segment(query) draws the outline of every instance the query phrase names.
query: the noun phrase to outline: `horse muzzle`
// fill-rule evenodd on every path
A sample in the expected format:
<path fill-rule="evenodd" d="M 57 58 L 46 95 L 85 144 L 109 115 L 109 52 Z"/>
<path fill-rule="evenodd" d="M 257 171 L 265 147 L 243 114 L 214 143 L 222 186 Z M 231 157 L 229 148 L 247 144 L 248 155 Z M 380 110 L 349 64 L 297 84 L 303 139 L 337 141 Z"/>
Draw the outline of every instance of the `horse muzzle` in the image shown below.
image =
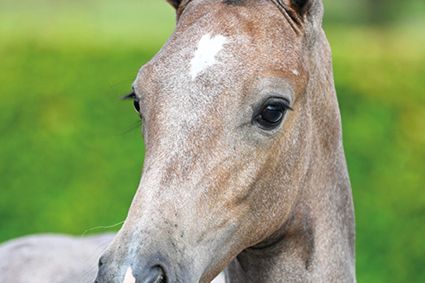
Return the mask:
<path fill-rule="evenodd" d="M 120 266 L 113 263 L 109 265 L 104 263 L 107 259 L 103 258 L 100 260 L 98 274 L 95 283 L 162 283 L 179 282 L 172 274 L 163 262 L 159 261 L 159 260 L 156 256 L 150 260 L 146 261 L 144 265 L 139 264 L 137 265 L 133 264 L 132 266 L 125 268 L 125 264 Z"/>

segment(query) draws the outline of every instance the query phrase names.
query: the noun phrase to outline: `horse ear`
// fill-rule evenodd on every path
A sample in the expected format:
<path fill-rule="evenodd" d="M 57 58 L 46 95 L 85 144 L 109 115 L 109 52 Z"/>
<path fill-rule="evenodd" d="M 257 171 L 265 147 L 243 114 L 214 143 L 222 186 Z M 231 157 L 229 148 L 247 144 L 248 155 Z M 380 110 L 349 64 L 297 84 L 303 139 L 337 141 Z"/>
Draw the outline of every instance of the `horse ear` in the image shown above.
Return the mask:
<path fill-rule="evenodd" d="M 167 2 L 171 4 L 175 9 L 178 9 L 182 1 L 183 0 L 167 0 Z"/>
<path fill-rule="evenodd" d="M 290 4 L 290 5 L 300 16 L 304 16 L 308 11 L 311 8 L 313 0 L 289 0 Z"/>
<path fill-rule="evenodd" d="M 320 25 L 323 17 L 323 5 L 322 0 L 274 0 L 284 4 L 288 11 L 294 18 L 298 18 L 301 21 L 305 22 L 307 20 L 316 24 Z"/>

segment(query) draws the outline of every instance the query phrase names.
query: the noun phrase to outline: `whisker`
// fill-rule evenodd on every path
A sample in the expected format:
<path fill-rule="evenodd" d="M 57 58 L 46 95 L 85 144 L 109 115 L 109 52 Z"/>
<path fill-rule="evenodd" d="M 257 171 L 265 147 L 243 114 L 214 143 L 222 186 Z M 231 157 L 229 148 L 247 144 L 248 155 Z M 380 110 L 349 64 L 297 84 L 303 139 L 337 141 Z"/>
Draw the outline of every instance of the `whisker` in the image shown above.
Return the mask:
<path fill-rule="evenodd" d="M 83 237 L 89 232 L 97 230 L 104 230 L 116 227 L 123 224 L 124 222 L 125 221 L 120 221 L 122 222 L 119 222 L 115 224 L 107 226 L 95 226 L 97 227 L 90 228 L 84 231 L 80 236 L 81 237 Z"/>

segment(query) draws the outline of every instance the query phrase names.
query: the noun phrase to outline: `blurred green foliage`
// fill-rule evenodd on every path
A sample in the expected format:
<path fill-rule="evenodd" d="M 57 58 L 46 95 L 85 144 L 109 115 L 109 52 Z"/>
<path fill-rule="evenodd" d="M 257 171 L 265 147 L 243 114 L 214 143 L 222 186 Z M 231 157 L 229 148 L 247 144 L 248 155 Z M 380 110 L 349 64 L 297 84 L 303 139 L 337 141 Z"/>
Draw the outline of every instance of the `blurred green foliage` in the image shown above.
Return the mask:
<path fill-rule="evenodd" d="M 124 218 L 139 180 L 143 157 L 143 148 L 138 119 L 129 103 L 119 101 L 119 97 L 127 92 L 140 66 L 155 54 L 174 27 L 174 13 L 163 1 L 141 0 L 116 1 L 108 0 L 73 1 L 29 0 L 1 0 L 0 10 L 0 241 L 26 234 L 49 231 L 78 234 L 101 232 L 106 229 L 89 229 L 96 226 L 120 223 Z M 355 200 L 357 223 L 357 265 L 359 282 L 425 282 L 425 193 L 425 115 L 425 24 L 416 8 L 423 6 L 421 1 L 408 1 L 397 20 L 389 26 L 368 26 L 362 15 L 366 1 L 325 1 L 328 9 L 325 25 L 334 53 L 335 79 L 342 112 L 345 145 Z"/>

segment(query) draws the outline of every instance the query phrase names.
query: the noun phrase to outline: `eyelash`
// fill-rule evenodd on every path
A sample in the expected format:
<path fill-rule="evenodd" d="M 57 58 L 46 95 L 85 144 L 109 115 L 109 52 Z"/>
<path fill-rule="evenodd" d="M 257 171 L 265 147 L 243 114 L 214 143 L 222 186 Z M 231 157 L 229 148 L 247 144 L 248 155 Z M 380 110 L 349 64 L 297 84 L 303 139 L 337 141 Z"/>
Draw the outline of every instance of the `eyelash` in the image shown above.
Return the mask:
<path fill-rule="evenodd" d="M 139 114 L 142 119 L 143 119 L 142 114 L 141 116 L 140 105 L 140 100 L 134 91 L 129 94 L 122 97 L 123 100 L 131 100 L 133 101 L 133 105 L 135 109 Z"/>
<path fill-rule="evenodd" d="M 131 93 L 126 95 L 121 98 L 124 100 L 134 100 L 138 99 L 136 94 L 134 91 L 132 92 Z"/>

